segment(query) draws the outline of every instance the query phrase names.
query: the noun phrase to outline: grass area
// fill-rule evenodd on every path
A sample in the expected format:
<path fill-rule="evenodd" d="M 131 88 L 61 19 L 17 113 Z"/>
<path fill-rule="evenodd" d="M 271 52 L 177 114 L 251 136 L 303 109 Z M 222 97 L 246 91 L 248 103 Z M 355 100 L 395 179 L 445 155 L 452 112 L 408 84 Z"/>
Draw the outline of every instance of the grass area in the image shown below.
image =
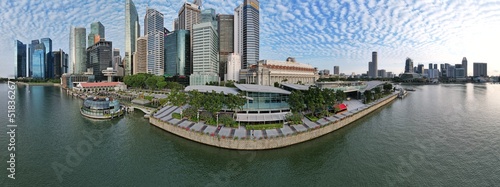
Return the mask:
<path fill-rule="evenodd" d="M 258 125 L 246 125 L 246 129 L 249 130 L 262 130 L 271 129 L 282 128 L 283 126 L 283 124 L 260 124 Z"/>
<path fill-rule="evenodd" d="M 309 120 L 313 122 L 317 122 L 319 119 L 318 117 L 311 115 L 306 115 L 306 116 Z"/>
<path fill-rule="evenodd" d="M 173 113 L 172 116 L 173 118 L 181 120 L 179 119 L 181 119 L 181 115 L 178 113 Z"/>

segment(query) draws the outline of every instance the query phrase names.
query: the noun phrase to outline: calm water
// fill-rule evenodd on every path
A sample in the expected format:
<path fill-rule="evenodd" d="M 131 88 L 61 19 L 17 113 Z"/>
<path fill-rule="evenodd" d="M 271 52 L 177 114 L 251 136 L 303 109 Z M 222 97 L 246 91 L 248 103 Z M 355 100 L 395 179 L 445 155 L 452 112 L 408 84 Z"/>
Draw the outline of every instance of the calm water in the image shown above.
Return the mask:
<path fill-rule="evenodd" d="M 1 166 L 0 186 L 166 186 L 284 186 L 291 185 L 326 186 L 500 186 L 500 85 L 443 85 L 419 86 L 406 99 L 397 101 L 345 128 L 312 141 L 277 150 L 250 152 L 226 150 L 207 146 L 179 138 L 149 125 L 140 112 L 110 121 L 96 121 L 85 118 L 79 114 L 80 100 L 69 97 L 57 87 L 21 86 L 17 88 L 17 113 L 16 180 L 7 179 L 7 140 L 6 136 L 7 84 L 0 84 L 0 133 L 0 150 Z M 92 134 L 93 144 L 87 136 L 88 132 Z M 59 178 L 54 167 L 61 173 Z"/>

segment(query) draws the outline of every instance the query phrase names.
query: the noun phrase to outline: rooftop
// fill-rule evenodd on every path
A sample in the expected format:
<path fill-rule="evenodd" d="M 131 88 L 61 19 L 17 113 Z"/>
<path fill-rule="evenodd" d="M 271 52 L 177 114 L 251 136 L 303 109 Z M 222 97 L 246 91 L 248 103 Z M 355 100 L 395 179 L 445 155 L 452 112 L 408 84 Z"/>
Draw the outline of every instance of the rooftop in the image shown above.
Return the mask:
<path fill-rule="evenodd" d="M 251 84 L 235 84 L 236 87 L 242 91 L 251 92 L 271 93 L 286 94 L 288 95 L 292 93 L 290 92 L 279 88 L 268 86 L 257 85 Z"/>
<path fill-rule="evenodd" d="M 99 82 L 97 83 L 79 83 L 82 85 L 80 86 L 84 88 L 101 87 L 113 87 L 118 85 L 122 82 Z"/>
<path fill-rule="evenodd" d="M 198 92 L 202 92 L 206 93 L 214 91 L 218 93 L 222 92 L 227 95 L 228 94 L 232 94 L 237 95 L 238 93 L 238 89 L 234 88 L 217 86 L 199 85 L 195 86 L 189 86 L 185 88 L 185 92 L 186 91 L 198 90 Z"/>
<path fill-rule="evenodd" d="M 282 85 L 289 88 L 296 90 L 302 90 L 304 91 L 309 90 L 310 85 L 303 85 L 297 84 L 283 83 Z"/>

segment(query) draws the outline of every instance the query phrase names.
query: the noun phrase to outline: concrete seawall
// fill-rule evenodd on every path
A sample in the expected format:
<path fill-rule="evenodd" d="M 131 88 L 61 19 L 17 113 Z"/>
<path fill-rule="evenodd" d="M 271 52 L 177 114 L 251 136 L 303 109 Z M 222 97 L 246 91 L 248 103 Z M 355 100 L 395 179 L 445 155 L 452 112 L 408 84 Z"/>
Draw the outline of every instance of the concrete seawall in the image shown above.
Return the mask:
<path fill-rule="evenodd" d="M 150 123 L 159 128 L 176 135 L 196 142 L 217 147 L 239 150 L 262 150 L 280 148 L 300 143 L 317 138 L 341 128 L 361 118 L 391 102 L 396 99 L 397 95 L 392 95 L 369 107 L 339 121 L 331 123 L 320 128 L 305 132 L 287 136 L 264 139 L 246 139 L 242 140 L 238 139 L 224 138 L 211 136 L 197 132 L 190 131 L 163 121 L 153 117 L 150 118 Z"/>

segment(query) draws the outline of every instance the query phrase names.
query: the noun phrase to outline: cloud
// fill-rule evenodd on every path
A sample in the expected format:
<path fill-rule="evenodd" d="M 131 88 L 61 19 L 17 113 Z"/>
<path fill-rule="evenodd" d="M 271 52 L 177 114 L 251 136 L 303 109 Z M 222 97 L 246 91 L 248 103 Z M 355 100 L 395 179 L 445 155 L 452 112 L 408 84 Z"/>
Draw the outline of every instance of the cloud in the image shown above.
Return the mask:
<path fill-rule="evenodd" d="M 500 2 L 488 0 L 467 1 L 461 0 L 452 1 L 410 0 L 405 1 L 387 0 L 318 0 L 314 1 L 300 0 L 286 0 L 266 1 L 260 0 L 260 36 L 261 42 L 260 58 L 283 60 L 289 56 L 295 56 L 300 61 L 308 63 L 321 69 L 331 69 L 333 65 L 339 65 L 347 72 L 367 72 L 367 62 L 371 60 L 371 51 L 378 51 L 379 67 L 398 73 L 403 70 L 405 57 L 411 57 L 417 63 L 435 62 L 456 64 L 465 56 L 472 62 L 479 61 L 488 62 L 490 73 L 497 73 L 500 68 L 500 59 L 497 55 L 497 45 L 500 41 Z M 18 1 L 1 1 L 0 40 L 4 45 L 0 45 L 0 53 L 4 58 L 0 58 L 0 64 L 8 66 L 0 70 L 0 76 L 12 75 L 14 71 L 14 39 L 27 43 L 34 39 L 49 37 L 53 39 L 54 51 L 59 48 L 69 53 L 69 26 L 85 26 L 88 34 L 91 21 L 101 21 L 106 29 L 106 39 L 112 41 L 115 48 L 119 48 L 123 56 L 124 42 L 124 1 L 108 1 L 104 2 L 95 0 L 86 1 L 54 0 L 39 1 L 29 0 Z M 172 30 L 172 24 L 184 0 L 163 1 L 159 0 L 135 0 L 142 31 L 144 15 L 147 7 L 156 9 L 165 15 L 165 27 Z M 214 0 L 204 0 L 202 8 L 214 8 L 218 14 L 232 14 L 237 5 L 244 1 Z"/>

